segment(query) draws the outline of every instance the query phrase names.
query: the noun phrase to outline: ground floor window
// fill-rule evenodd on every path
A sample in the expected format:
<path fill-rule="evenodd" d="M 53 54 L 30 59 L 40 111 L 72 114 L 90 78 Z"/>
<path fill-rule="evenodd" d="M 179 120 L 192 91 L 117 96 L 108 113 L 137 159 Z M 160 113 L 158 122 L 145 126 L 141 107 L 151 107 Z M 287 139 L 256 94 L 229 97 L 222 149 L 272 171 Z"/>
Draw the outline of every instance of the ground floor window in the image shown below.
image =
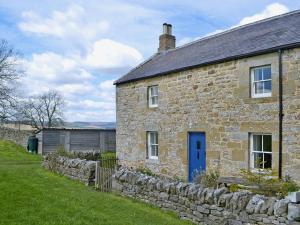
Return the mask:
<path fill-rule="evenodd" d="M 272 167 L 272 135 L 270 134 L 266 134 L 254 133 L 250 135 L 251 158 L 251 160 L 252 168 L 257 169 L 271 169 Z"/>
<path fill-rule="evenodd" d="M 148 147 L 147 152 L 148 150 L 148 155 L 149 159 L 158 159 L 158 132 L 150 131 L 148 132 L 147 133 L 147 139 L 148 139 L 147 141 L 148 145 L 147 145 Z"/>

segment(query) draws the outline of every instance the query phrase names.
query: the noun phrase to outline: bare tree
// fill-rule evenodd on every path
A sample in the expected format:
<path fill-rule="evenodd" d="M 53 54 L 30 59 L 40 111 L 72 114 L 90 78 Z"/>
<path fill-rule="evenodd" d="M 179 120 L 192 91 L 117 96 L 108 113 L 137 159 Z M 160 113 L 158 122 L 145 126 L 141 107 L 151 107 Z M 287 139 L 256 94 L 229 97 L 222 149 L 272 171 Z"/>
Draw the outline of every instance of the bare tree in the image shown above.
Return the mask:
<path fill-rule="evenodd" d="M 19 113 L 23 116 L 23 120 L 27 120 L 31 122 L 31 125 L 39 129 L 46 127 L 53 127 L 58 126 L 63 124 L 63 109 L 65 104 L 64 99 L 62 95 L 55 91 L 49 91 L 49 92 L 36 96 L 32 96 L 19 105 Z"/>
<path fill-rule="evenodd" d="M 0 40 L 0 119 L 1 121 L 11 118 L 14 113 L 14 107 L 16 104 L 15 88 L 16 80 L 21 76 L 22 72 L 19 66 L 19 54 L 10 46 L 6 40 Z"/>

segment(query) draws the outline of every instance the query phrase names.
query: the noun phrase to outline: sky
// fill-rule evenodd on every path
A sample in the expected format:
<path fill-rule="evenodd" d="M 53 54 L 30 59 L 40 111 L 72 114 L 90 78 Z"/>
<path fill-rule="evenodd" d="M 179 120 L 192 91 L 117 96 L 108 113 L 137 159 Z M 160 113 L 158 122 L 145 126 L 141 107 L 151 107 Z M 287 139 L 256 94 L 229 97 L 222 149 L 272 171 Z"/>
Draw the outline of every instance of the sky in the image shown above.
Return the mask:
<path fill-rule="evenodd" d="M 63 94 L 66 101 L 65 120 L 70 121 L 99 121 L 106 122 L 115 121 L 115 88 L 113 82 L 156 52 L 158 47 L 158 38 L 162 31 L 162 24 L 165 22 L 173 24 L 173 33 L 176 37 L 177 46 L 179 46 L 202 37 L 220 32 L 227 29 L 298 9 L 300 9 L 300 1 L 292 0 L 277 1 L 263 0 L 211 0 L 207 1 L 199 0 L 129 0 L 125 1 L 115 0 L 20 0 L 0 0 L 0 39 L 5 39 L 17 50 L 21 53 L 21 61 L 25 74 L 20 81 L 20 93 L 24 96 L 36 95 L 51 90 L 56 90 Z"/>

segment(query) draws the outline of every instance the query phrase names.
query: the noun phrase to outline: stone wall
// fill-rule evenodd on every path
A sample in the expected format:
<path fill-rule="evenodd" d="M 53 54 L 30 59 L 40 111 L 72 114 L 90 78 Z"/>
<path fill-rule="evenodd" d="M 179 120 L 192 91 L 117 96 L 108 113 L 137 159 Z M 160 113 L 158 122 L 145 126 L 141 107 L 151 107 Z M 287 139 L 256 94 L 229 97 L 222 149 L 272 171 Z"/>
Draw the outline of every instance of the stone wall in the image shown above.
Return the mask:
<path fill-rule="evenodd" d="M 93 185 L 94 183 L 95 175 L 96 161 L 90 161 L 83 159 L 75 158 L 77 159 L 71 159 L 67 157 L 59 156 L 55 156 L 55 154 L 49 154 L 45 156 L 44 157 L 43 166 L 47 169 L 51 170 L 52 171 L 68 177 L 74 180 L 78 180 L 86 185 Z"/>
<path fill-rule="evenodd" d="M 128 167 L 147 167 L 155 173 L 167 175 L 171 177 L 178 176 L 184 179 L 188 178 L 188 132 L 197 131 L 206 132 L 206 161 L 207 167 L 219 166 L 222 176 L 237 176 L 240 170 L 251 167 L 251 153 L 249 149 L 249 133 L 263 133 L 272 134 L 272 167 L 276 172 L 278 168 L 278 73 L 278 53 L 272 53 L 253 57 L 196 68 L 152 78 L 117 85 L 116 96 L 117 108 L 117 154 L 121 164 Z M 300 49 L 284 50 L 283 57 L 283 99 L 284 109 L 283 132 L 283 174 L 289 174 L 300 183 L 300 61 Z M 272 96 L 264 98 L 250 98 L 250 68 L 263 65 L 271 65 L 272 73 Z M 158 160 L 147 159 L 147 144 L 146 131 L 158 131 L 159 153 Z M 152 85 L 158 85 L 158 108 L 148 108 L 147 88 Z"/>
<path fill-rule="evenodd" d="M 197 224 L 216 225 L 240 225 L 244 224 L 251 225 L 257 224 L 261 225 L 276 224 L 284 225 L 289 224 L 300 224 L 299 222 L 288 220 L 288 212 L 290 217 L 299 217 L 299 213 L 300 205 L 291 203 L 286 199 L 279 200 L 273 197 L 267 197 L 259 195 L 255 195 L 247 191 L 231 193 L 225 188 L 215 189 L 204 188 L 199 185 L 189 183 L 185 183 L 164 178 L 154 177 L 121 168 L 115 175 L 113 186 L 114 190 L 126 196 L 138 199 L 150 203 L 163 209 L 177 212 L 181 218 L 190 220 Z M 299 212 L 296 216 L 294 212 Z"/>
<path fill-rule="evenodd" d="M 1 126 L 0 127 L 0 139 L 12 141 L 16 143 L 21 145 L 26 148 L 27 146 L 27 141 L 29 136 L 33 134 L 33 131 L 24 130 L 20 130 L 8 128 Z"/>

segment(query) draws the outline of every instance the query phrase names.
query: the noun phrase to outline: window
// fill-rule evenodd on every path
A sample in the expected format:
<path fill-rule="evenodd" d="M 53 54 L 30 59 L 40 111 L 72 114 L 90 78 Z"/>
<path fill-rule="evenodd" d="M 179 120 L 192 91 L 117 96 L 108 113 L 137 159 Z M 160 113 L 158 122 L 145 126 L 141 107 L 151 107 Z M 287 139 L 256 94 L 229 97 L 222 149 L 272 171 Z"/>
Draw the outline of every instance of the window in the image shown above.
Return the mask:
<path fill-rule="evenodd" d="M 251 145 L 251 154 L 252 168 L 257 169 L 271 169 L 272 167 L 272 136 L 268 134 L 251 134 L 251 141 L 250 139 Z"/>
<path fill-rule="evenodd" d="M 158 86 L 152 86 L 148 87 L 148 99 L 149 107 L 158 107 Z"/>
<path fill-rule="evenodd" d="M 158 132 L 154 132 L 150 131 L 152 132 L 147 132 L 148 144 L 148 155 L 149 159 L 158 159 Z"/>
<path fill-rule="evenodd" d="M 271 67 L 270 65 L 268 66 L 256 67 L 251 69 L 251 81 L 252 85 L 251 94 L 253 98 L 266 97 L 270 97 L 272 93 L 272 82 L 271 71 Z"/>

